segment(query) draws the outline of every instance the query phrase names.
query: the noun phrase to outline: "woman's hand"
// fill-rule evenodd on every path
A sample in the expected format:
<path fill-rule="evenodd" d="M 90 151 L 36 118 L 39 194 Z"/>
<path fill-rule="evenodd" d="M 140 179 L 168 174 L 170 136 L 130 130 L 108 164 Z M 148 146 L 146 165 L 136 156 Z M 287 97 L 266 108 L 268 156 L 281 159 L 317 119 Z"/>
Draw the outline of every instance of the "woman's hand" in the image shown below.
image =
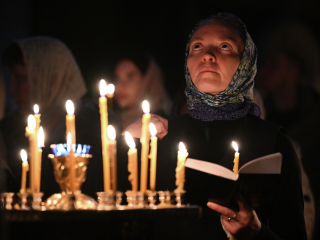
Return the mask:
<path fill-rule="evenodd" d="M 157 132 L 157 136 L 160 140 L 161 139 L 168 133 L 168 120 L 157 115 L 153 114 L 151 114 L 151 117 L 150 122 L 154 124 L 156 128 Z M 123 131 L 122 136 L 127 130 L 133 137 L 137 138 L 140 138 L 141 136 L 142 125 L 142 121 L 140 117 L 137 121 L 131 124 Z"/>
<path fill-rule="evenodd" d="M 238 204 L 240 209 L 238 213 L 230 209 L 217 204 L 216 203 L 208 202 L 207 205 L 209 208 L 216 211 L 222 215 L 221 222 L 225 229 L 233 236 L 237 239 L 241 240 L 242 239 L 250 240 L 255 238 L 258 234 L 261 229 L 261 223 L 257 216 L 255 211 L 248 205 L 244 199 L 237 199 Z"/>

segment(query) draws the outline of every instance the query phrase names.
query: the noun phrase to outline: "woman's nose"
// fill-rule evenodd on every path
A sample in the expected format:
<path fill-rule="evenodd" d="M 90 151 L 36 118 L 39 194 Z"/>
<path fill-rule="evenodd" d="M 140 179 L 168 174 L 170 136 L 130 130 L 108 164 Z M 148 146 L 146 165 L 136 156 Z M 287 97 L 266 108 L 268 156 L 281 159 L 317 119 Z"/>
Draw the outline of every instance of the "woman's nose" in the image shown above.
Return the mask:
<path fill-rule="evenodd" d="M 212 51 L 206 51 L 203 56 L 202 59 L 202 61 L 207 62 L 214 62 L 216 59 L 216 57 Z"/>

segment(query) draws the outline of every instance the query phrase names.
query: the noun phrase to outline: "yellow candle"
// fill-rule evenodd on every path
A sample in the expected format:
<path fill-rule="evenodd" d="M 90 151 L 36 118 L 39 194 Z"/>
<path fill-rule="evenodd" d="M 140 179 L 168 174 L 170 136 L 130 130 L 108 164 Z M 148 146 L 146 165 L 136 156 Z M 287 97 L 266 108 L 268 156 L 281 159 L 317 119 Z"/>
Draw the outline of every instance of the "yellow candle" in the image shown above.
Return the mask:
<path fill-rule="evenodd" d="M 27 154 L 25 150 L 23 148 L 21 151 L 22 167 L 21 185 L 20 193 L 25 193 L 26 189 L 26 175 L 29 169 L 29 166 L 27 160 Z"/>
<path fill-rule="evenodd" d="M 135 143 L 132 137 L 129 132 L 125 132 L 125 136 L 126 140 L 127 143 L 130 148 L 128 152 L 128 170 L 130 174 L 129 175 L 128 179 L 130 182 L 132 186 L 132 191 L 138 191 L 138 170 L 137 155 L 137 151 Z"/>
<path fill-rule="evenodd" d="M 41 127 L 39 128 L 38 137 L 38 148 L 37 153 L 38 157 L 37 159 L 35 175 L 36 175 L 36 179 L 35 190 L 36 192 L 40 192 L 41 180 L 41 173 L 42 155 L 42 148 L 44 145 L 44 135 L 43 128 Z"/>
<path fill-rule="evenodd" d="M 149 140 L 150 136 L 149 131 L 149 127 L 150 119 L 151 119 L 149 103 L 145 100 L 144 100 L 142 104 L 143 111 L 144 113 L 142 119 L 142 132 L 140 140 L 142 146 L 141 149 L 141 168 L 140 187 L 140 191 L 145 192 L 147 188 L 148 169 L 148 165 L 149 145 Z"/>
<path fill-rule="evenodd" d="M 112 189 L 113 191 L 117 191 L 117 164 L 116 159 L 117 161 L 116 140 L 116 133 L 114 127 L 111 125 L 109 125 L 107 129 L 108 130 L 109 142 L 109 146 L 111 171 L 111 181 Z"/>
<path fill-rule="evenodd" d="M 76 137 L 75 122 L 75 118 L 74 111 L 75 111 L 73 102 L 70 100 L 69 99 L 66 103 L 66 108 L 67 112 L 66 119 L 66 138 L 69 132 L 70 134 L 71 132 L 71 138 L 72 144 L 75 144 L 76 142 Z"/>
<path fill-rule="evenodd" d="M 29 115 L 28 118 L 28 125 L 26 128 L 26 135 L 29 139 L 29 151 L 30 161 L 29 185 L 31 192 L 34 192 L 35 188 L 35 158 L 36 152 L 35 150 L 37 146 L 35 145 L 36 135 L 36 130 L 35 132 L 36 125 L 36 121 L 33 115 Z"/>
<path fill-rule="evenodd" d="M 76 176 L 75 167 L 75 162 L 74 155 L 72 139 L 70 131 L 67 135 L 67 145 L 69 153 L 68 162 L 69 160 L 69 166 L 70 184 L 70 189 L 73 194 L 75 193 L 75 174 Z"/>
<path fill-rule="evenodd" d="M 115 88 L 114 84 L 108 84 L 107 89 L 108 106 L 111 109 L 113 109 L 113 100 Z"/>
<path fill-rule="evenodd" d="M 188 155 L 188 153 L 186 149 L 184 144 L 181 141 L 179 144 L 178 158 L 176 172 L 176 185 L 177 187 L 175 191 L 179 191 L 182 192 L 184 191 L 185 173 L 185 161 Z"/>
<path fill-rule="evenodd" d="M 110 178 L 110 165 L 108 141 L 108 134 L 107 130 L 108 122 L 108 116 L 107 101 L 106 94 L 107 90 L 107 86 L 105 80 L 102 79 L 100 82 L 100 90 L 99 107 L 100 109 L 101 127 L 102 151 L 103 161 L 104 186 L 104 192 L 110 191 L 111 187 Z"/>
<path fill-rule="evenodd" d="M 39 114 L 39 106 L 36 104 L 35 103 L 33 110 L 34 108 L 34 115 L 36 123 L 35 133 L 36 139 L 35 137 L 34 149 L 34 153 L 35 161 L 34 159 L 35 167 L 34 169 L 35 175 L 34 181 L 35 179 L 35 191 L 38 192 L 40 191 L 39 186 L 40 188 L 39 181 L 40 181 L 38 173 L 39 173 L 40 164 L 39 161 L 38 147 L 39 143 L 38 144 L 39 138 L 38 140 L 39 135 L 39 131 L 41 119 L 40 120 L 41 114 Z"/>
<path fill-rule="evenodd" d="M 151 135 L 151 142 L 150 144 L 151 146 L 149 158 L 150 158 L 150 190 L 155 191 L 156 183 L 156 174 L 157 156 L 157 138 L 156 136 L 157 132 L 155 127 L 153 123 L 150 123 L 149 126 L 150 131 Z"/>
<path fill-rule="evenodd" d="M 239 149 L 237 143 L 233 141 L 232 144 L 235 151 L 234 159 L 233 163 L 234 162 L 233 172 L 236 174 L 238 174 L 239 164 L 239 151 L 238 153 Z"/>

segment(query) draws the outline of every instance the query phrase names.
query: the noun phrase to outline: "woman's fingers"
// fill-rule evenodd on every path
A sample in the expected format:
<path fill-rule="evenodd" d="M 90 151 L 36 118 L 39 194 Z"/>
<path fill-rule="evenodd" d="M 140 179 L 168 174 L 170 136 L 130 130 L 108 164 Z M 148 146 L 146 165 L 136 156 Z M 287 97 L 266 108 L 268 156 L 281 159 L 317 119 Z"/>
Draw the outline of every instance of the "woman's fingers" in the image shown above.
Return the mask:
<path fill-rule="evenodd" d="M 214 210 L 219 213 L 228 218 L 230 217 L 231 219 L 234 215 L 236 213 L 232 210 L 226 207 L 224 207 L 218 204 L 212 202 L 208 202 L 207 205 L 210 209 Z"/>

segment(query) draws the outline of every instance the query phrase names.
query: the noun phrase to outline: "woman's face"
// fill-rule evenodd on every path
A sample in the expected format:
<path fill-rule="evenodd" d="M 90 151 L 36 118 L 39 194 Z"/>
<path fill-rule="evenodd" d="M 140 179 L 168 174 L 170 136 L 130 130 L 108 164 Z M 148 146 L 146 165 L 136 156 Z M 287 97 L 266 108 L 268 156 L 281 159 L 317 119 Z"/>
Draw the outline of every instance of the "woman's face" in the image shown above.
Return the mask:
<path fill-rule="evenodd" d="M 17 104 L 20 112 L 24 115 L 28 115 L 31 113 L 30 98 L 29 91 L 29 87 L 27 77 L 27 71 L 25 65 L 20 64 L 16 64 L 16 65 L 7 68 L 10 75 L 10 81 L 11 79 L 9 91 L 11 93 Z"/>
<path fill-rule="evenodd" d="M 215 21 L 215 22 L 207 24 L 199 28 L 193 35 L 190 41 L 189 48 L 189 54 L 187 60 L 187 65 L 192 80 L 194 84 L 200 91 L 214 95 L 218 94 L 226 89 L 230 83 L 237 70 L 241 60 L 245 45 L 238 31 L 228 24 L 222 21 Z"/>
<path fill-rule="evenodd" d="M 142 102 L 143 94 L 143 90 L 142 86 L 143 76 L 141 72 L 135 64 L 131 61 L 127 60 L 122 60 L 117 66 L 115 70 L 115 98 L 119 106 L 123 108 L 129 108 L 133 106 Z"/>

